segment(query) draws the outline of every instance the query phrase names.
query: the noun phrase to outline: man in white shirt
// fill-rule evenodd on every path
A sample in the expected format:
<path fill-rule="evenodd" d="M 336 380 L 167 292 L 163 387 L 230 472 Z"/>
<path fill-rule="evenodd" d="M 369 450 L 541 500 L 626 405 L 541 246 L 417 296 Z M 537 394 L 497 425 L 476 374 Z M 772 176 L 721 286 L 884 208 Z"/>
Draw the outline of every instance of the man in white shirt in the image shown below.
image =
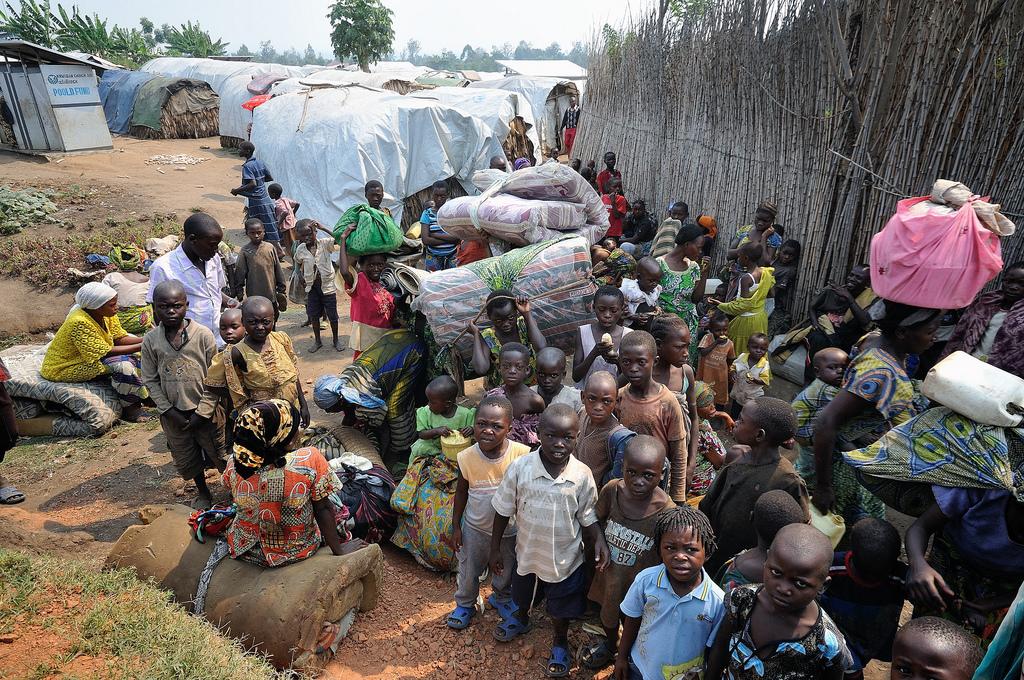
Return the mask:
<path fill-rule="evenodd" d="M 223 231 L 218 222 L 210 215 L 201 212 L 191 215 L 184 223 L 184 240 L 177 248 L 157 259 L 150 269 L 150 285 L 146 300 L 152 302 L 154 289 L 163 281 L 176 280 L 182 283 L 188 299 L 187 317 L 208 328 L 213 332 L 218 348 L 225 346 L 219 331 L 219 320 L 222 307 L 238 307 L 238 302 L 221 291 L 227 283 L 222 261 L 218 253 L 218 247 L 223 238 Z"/>

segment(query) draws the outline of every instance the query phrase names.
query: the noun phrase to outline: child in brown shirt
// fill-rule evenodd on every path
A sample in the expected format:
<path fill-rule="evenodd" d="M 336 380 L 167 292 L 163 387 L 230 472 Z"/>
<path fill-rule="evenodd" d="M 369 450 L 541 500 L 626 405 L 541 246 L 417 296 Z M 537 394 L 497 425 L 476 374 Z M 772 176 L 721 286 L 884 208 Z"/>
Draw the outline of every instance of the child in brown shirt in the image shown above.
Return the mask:
<path fill-rule="evenodd" d="M 614 413 L 618 400 L 618 390 L 615 377 L 605 371 L 596 371 L 587 378 L 581 397 L 583 404 L 583 410 L 579 412 L 579 433 L 576 444 L 575 456 L 590 468 L 597 488 L 601 488 L 604 477 L 612 467 L 611 453 L 609 449 L 609 438 L 612 432 L 621 426 Z"/>
<path fill-rule="evenodd" d="M 723 411 L 728 411 L 730 399 L 730 369 L 737 355 L 733 343 L 728 336 L 729 319 L 724 313 L 716 311 L 709 324 L 708 331 L 698 344 L 699 360 L 696 378 L 711 387 L 715 394 L 715 404 Z"/>
<path fill-rule="evenodd" d="M 623 337 L 620 344 L 619 357 L 620 370 L 629 383 L 619 390 L 618 418 L 622 425 L 638 434 L 651 435 L 660 441 L 666 450 L 671 472 L 669 483 L 669 494 L 676 503 L 686 501 L 686 489 L 687 449 L 680 444 L 685 438 L 682 410 L 674 394 L 663 385 L 653 380 L 653 371 L 657 355 L 655 339 L 651 334 L 644 331 L 635 331 Z"/>

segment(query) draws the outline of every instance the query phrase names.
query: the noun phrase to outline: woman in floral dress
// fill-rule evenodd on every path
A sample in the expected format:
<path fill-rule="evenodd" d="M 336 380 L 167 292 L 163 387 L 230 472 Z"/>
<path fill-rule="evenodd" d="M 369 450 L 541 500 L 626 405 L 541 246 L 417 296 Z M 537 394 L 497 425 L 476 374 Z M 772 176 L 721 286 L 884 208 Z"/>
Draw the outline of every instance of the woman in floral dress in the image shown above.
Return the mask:
<path fill-rule="evenodd" d="M 691 336 L 691 347 L 690 351 L 691 363 L 695 365 L 699 338 L 697 304 L 704 296 L 707 273 L 700 260 L 705 231 L 697 225 L 687 224 L 680 229 L 675 240 L 675 246 L 672 251 L 657 260 L 662 272 L 661 284 L 663 289 L 659 301 L 659 306 L 666 312 L 675 314 L 684 320 L 689 328 Z"/>

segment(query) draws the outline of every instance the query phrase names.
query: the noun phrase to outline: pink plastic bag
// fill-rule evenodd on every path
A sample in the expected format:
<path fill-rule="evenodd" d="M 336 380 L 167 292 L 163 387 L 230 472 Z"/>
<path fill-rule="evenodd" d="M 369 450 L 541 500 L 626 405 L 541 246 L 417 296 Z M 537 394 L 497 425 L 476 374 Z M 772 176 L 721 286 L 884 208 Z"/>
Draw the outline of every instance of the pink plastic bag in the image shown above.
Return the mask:
<path fill-rule="evenodd" d="M 981 224 L 969 200 L 955 213 L 950 208 L 930 203 L 914 208 L 927 200 L 928 196 L 899 200 L 896 213 L 872 240 L 870 264 L 872 289 L 882 297 L 896 302 L 934 309 L 957 309 L 967 306 L 984 287 L 1002 268 L 999 237 Z"/>

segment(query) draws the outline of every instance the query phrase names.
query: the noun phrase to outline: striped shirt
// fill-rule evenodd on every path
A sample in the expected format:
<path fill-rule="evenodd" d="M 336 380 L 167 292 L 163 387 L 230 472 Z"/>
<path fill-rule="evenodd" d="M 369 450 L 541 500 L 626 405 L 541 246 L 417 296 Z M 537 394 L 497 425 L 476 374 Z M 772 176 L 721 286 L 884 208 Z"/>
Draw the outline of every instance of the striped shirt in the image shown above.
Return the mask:
<path fill-rule="evenodd" d="M 518 574 L 523 576 L 533 574 L 546 583 L 558 583 L 569 577 L 584 561 L 582 528 L 596 523 L 597 490 L 590 469 L 574 456 L 570 456 L 567 464 L 557 478 L 552 478 L 545 468 L 538 451 L 519 458 L 508 469 L 492 500 L 492 506 L 497 514 L 515 518 L 517 529 L 516 553 Z"/>
<path fill-rule="evenodd" d="M 436 210 L 432 208 L 427 208 L 422 212 L 420 221 L 424 227 L 428 230 L 431 236 L 448 236 L 449 234 L 438 224 Z M 453 243 L 443 243 L 440 245 L 426 247 L 427 252 L 433 255 L 440 256 L 448 256 L 454 254 L 457 246 Z"/>

